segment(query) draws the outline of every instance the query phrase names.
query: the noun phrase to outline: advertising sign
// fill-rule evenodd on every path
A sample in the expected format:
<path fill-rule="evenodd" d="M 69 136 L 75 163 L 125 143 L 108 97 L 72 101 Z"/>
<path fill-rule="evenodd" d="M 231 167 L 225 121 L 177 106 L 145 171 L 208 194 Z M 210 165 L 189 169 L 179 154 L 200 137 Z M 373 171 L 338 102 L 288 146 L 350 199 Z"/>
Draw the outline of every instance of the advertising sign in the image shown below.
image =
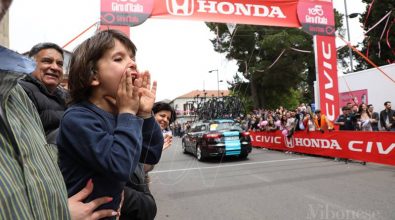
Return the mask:
<path fill-rule="evenodd" d="M 368 104 L 368 90 L 366 89 L 362 90 L 358 90 L 340 93 L 340 105 L 341 107 L 346 105 L 348 103 L 352 103 L 354 106 L 354 104 L 359 105 L 363 103 Z"/>
<path fill-rule="evenodd" d="M 316 35 L 333 36 L 335 35 L 335 26 L 334 13 L 332 3 L 330 0 L 317 0 L 313 1 L 309 0 L 300 0 L 297 7 L 297 11 L 299 22 L 302 24 L 303 30 L 312 35 Z"/>
<path fill-rule="evenodd" d="M 291 27 L 300 27 L 300 26 L 297 16 L 297 0 L 287 0 L 277 1 L 271 0 L 267 1 L 263 0 L 223 0 L 219 1 L 211 0 L 155 0 L 155 5 L 152 14 L 152 18 L 170 18 L 177 19 L 200 20 L 210 22 L 249 24 L 274 26 Z"/>
<path fill-rule="evenodd" d="M 262 147 L 287 151 L 291 151 L 309 154 L 333 157 L 351 159 L 368 162 L 373 162 L 391 165 L 395 165 L 395 141 L 393 132 L 378 132 L 368 132 L 346 131 L 335 131 L 323 133 L 319 132 L 304 132 L 306 131 L 295 132 L 291 138 L 286 137 L 279 131 L 273 132 L 250 132 L 252 140 L 252 145 L 256 147 Z"/>
<path fill-rule="evenodd" d="M 337 68 L 337 59 L 335 36 L 326 36 L 314 35 L 315 52 L 316 68 L 318 80 L 319 89 L 320 105 L 319 107 L 322 113 L 325 114 L 330 121 L 334 121 L 340 113 L 339 100 Z"/>
<path fill-rule="evenodd" d="M 129 26 L 136 26 L 143 23 L 147 18 L 151 16 L 151 13 L 153 9 L 154 0 L 101 0 L 101 25 Z"/>

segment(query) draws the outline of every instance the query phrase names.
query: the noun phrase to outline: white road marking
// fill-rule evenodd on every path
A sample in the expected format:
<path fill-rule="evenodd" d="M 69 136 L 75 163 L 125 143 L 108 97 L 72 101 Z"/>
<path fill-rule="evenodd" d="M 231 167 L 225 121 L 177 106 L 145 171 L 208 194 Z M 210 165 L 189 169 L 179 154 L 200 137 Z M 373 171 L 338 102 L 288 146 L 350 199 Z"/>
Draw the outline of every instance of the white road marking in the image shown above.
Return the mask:
<path fill-rule="evenodd" d="M 198 170 L 209 169 L 214 169 L 231 167 L 240 166 L 250 165 L 261 164 L 274 163 L 279 162 L 296 161 L 310 159 L 312 159 L 308 157 L 306 157 L 304 158 L 285 159 L 281 160 L 261 161 L 259 162 L 241 163 L 235 164 L 214 166 L 208 167 L 201 167 L 189 168 L 181 169 L 165 170 L 151 171 L 150 174 L 163 173 L 177 172 L 184 171 Z"/>
<path fill-rule="evenodd" d="M 266 182 L 268 183 L 273 181 L 271 179 L 266 176 L 268 175 L 259 175 L 250 173 L 250 176 L 254 177 L 262 181 Z"/>

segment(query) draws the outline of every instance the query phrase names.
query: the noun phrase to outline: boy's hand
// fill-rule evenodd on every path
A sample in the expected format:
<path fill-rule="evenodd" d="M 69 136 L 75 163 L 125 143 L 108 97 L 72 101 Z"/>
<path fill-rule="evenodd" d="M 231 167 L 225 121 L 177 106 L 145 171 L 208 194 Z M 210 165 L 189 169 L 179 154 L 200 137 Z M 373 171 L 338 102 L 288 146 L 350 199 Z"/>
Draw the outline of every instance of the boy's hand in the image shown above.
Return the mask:
<path fill-rule="evenodd" d="M 141 86 L 138 90 L 139 95 L 140 97 L 140 101 L 138 110 L 137 115 L 141 117 L 146 118 L 151 116 L 152 108 L 154 104 L 156 97 L 157 82 L 155 80 L 151 88 L 151 77 L 149 72 L 148 71 L 144 71 L 144 72 L 140 74 L 141 80 Z"/>
<path fill-rule="evenodd" d="M 118 108 L 118 113 L 130 113 L 136 115 L 139 109 L 140 101 L 139 94 L 139 90 L 142 84 L 142 80 L 141 77 L 137 77 L 133 82 L 131 73 L 127 69 L 122 77 L 118 88 L 116 100 L 116 104 Z"/>

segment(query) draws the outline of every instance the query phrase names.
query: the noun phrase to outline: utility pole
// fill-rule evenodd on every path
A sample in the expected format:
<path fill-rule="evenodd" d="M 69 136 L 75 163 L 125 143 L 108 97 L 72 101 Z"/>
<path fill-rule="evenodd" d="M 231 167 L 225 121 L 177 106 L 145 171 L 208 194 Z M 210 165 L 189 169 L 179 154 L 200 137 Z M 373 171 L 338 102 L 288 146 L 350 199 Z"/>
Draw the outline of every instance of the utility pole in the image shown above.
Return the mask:
<path fill-rule="evenodd" d="M 217 75 L 217 97 L 219 98 L 220 97 L 219 94 L 220 94 L 219 91 L 219 75 L 218 71 L 219 73 L 218 69 L 214 69 L 216 70 L 210 70 L 209 73 L 213 73 L 211 72 L 216 71 Z"/>
<path fill-rule="evenodd" d="M 345 14 L 347 29 L 348 40 L 350 43 L 350 36 L 349 25 L 348 18 L 347 5 L 346 0 L 344 0 L 345 10 Z M 352 54 L 352 50 L 349 46 L 349 50 L 350 66 L 350 70 L 351 74 L 353 71 L 353 67 Z"/>

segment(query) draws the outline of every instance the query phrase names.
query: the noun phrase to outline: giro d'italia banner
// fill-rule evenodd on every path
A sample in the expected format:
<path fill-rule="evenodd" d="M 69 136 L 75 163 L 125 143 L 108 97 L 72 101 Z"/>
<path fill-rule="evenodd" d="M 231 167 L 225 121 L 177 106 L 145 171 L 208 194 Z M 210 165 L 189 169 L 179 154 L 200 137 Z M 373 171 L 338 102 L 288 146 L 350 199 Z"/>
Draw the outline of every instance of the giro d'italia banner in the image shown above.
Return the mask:
<path fill-rule="evenodd" d="M 257 147 L 261 147 L 286 151 L 290 151 L 308 154 L 351 159 L 361 161 L 378 163 L 382 164 L 395 165 L 395 140 L 393 132 L 367 132 L 345 131 L 335 131 L 322 133 L 320 132 L 304 132 L 306 131 L 295 132 L 292 137 L 289 138 L 285 136 L 279 131 L 273 132 L 250 132 L 252 140 L 252 146 Z"/>
<path fill-rule="evenodd" d="M 116 26 L 136 26 L 145 22 L 147 18 L 151 16 L 151 13 L 153 9 L 154 0 L 101 0 L 101 17 L 100 21 L 101 25 Z"/>
<path fill-rule="evenodd" d="M 335 36 L 335 23 L 333 7 L 331 0 L 299 0 L 297 8 L 297 13 L 299 21 L 302 26 L 304 31 L 313 35 Z"/>

